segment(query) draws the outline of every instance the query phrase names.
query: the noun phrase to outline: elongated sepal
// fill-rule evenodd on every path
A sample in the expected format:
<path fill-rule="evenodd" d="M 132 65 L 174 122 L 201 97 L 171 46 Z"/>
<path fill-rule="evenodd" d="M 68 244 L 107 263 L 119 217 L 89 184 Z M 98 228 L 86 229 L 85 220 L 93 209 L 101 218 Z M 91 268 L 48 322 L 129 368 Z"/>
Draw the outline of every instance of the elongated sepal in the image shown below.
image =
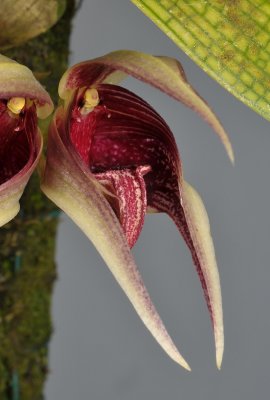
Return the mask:
<path fill-rule="evenodd" d="M 221 292 L 218 272 L 213 243 L 210 232 L 210 228 L 207 214 L 202 201 L 197 193 L 188 183 L 184 181 L 182 175 L 176 171 L 179 178 L 178 187 L 173 185 L 167 177 L 166 185 L 162 189 L 153 194 L 150 206 L 150 211 L 156 211 L 165 212 L 172 218 L 190 250 L 201 283 L 213 326 L 216 348 L 216 359 L 218 368 L 220 368 L 224 346 L 222 309 Z"/>
<path fill-rule="evenodd" d="M 37 165 L 39 159 L 41 154 L 42 148 L 42 137 L 41 132 L 37 131 L 33 140 L 31 151 L 28 161 L 22 169 L 15 175 L 10 179 L 4 183 L 0 185 L 0 227 L 7 223 L 16 216 L 20 209 L 19 201 L 23 193 L 25 187 L 29 179 Z"/>
<path fill-rule="evenodd" d="M 64 120 L 64 110 L 58 109 L 50 129 L 47 159 L 42 179 L 42 189 L 47 196 L 69 215 L 92 242 L 100 254 L 146 326 L 160 345 L 171 358 L 188 370 L 188 365 L 179 353 L 167 332 L 152 302 L 133 259 L 126 239 L 120 224 L 104 195 L 104 190 L 78 156 L 74 148 L 67 140 L 67 125 Z"/>
<path fill-rule="evenodd" d="M 183 179 L 181 186 L 182 204 L 191 239 L 195 250 L 196 256 L 198 257 L 200 269 L 203 279 L 204 292 L 209 310 L 212 320 L 214 332 L 216 348 L 216 362 L 219 369 L 222 361 L 224 346 L 223 321 L 222 302 L 219 276 L 213 243 L 211 235 L 208 217 L 205 208 L 201 199 L 197 192 L 185 181 Z"/>
<path fill-rule="evenodd" d="M 7 57 L 0 55 L 0 99 L 4 99 L 6 100 L 13 97 L 18 97 L 27 98 L 33 100 L 37 107 L 37 115 L 41 118 L 45 118 L 53 111 L 53 104 L 49 95 L 46 91 L 36 79 L 30 69 L 25 66 L 14 61 Z"/>
<path fill-rule="evenodd" d="M 158 57 L 138 52 L 125 50 L 113 52 L 98 58 L 80 63 L 69 69 L 63 76 L 59 85 L 59 96 L 64 99 L 68 97 L 71 90 L 86 86 L 94 86 L 100 83 L 111 83 L 110 80 L 114 82 L 116 73 L 119 72 L 130 75 L 151 85 L 159 89 L 175 99 L 179 101 L 195 111 L 208 123 L 219 136 L 225 147 L 229 157 L 233 163 L 234 157 L 232 147 L 227 134 L 216 116 L 208 105 L 196 92 L 188 82 L 181 65 L 177 60 L 166 57 Z"/>
<path fill-rule="evenodd" d="M 66 2 L 65 0 L 37 0 L 33 1 L 25 0 L 1 0 L 0 24 L 1 28 L 0 43 L 0 48 L 4 49 L 19 45 L 36 36 L 47 31 L 50 27 L 56 23 L 63 13 L 65 8 Z"/>

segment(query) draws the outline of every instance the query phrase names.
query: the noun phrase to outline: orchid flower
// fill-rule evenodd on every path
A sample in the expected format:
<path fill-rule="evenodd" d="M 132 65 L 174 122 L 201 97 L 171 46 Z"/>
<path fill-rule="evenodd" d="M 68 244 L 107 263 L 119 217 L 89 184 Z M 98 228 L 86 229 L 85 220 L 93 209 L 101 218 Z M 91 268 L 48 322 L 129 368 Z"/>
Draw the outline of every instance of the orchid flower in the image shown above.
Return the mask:
<path fill-rule="evenodd" d="M 229 140 L 219 121 L 208 106 L 189 85 L 181 66 L 176 60 L 129 51 L 118 51 L 99 58 L 75 65 L 64 74 L 59 85 L 59 94 L 65 103 L 56 110 L 49 132 L 47 157 L 42 179 L 42 189 L 49 198 L 68 214 L 94 244 L 134 307 L 141 319 L 164 350 L 172 359 L 187 369 L 188 365 L 175 346 L 157 312 L 152 302 L 135 263 L 130 250 L 137 240 L 142 228 L 146 212 L 165 212 L 172 218 L 189 248 L 200 279 L 212 321 L 215 337 L 217 366 L 220 367 L 223 353 L 223 327 L 222 304 L 219 277 L 208 219 L 203 203 L 196 191 L 185 181 L 175 139 L 167 124 L 147 102 L 128 90 L 116 85 L 124 75 L 128 74 L 152 85 L 197 111 L 215 130 L 222 140 L 231 159 L 233 155 Z"/>
<path fill-rule="evenodd" d="M 38 128 L 37 121 L 37 117 L 45 118 L 53 111 L 53 105 L 49 95 L 38 82 L 30 70 L 26 67 L 4 56 L 0 55 L 0 226 L 10 221 L 19 211 L 19 200 L 27 183 L 37 164 L 41 154 L 42 148 L 42 136 Z"/>

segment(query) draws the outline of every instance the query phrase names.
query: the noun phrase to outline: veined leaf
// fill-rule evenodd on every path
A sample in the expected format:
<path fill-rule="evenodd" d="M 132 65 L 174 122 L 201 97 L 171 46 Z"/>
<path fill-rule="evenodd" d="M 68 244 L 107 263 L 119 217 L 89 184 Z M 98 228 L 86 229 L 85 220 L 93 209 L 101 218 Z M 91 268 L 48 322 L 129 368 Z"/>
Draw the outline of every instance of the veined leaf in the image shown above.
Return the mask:
<path fill-rule="evenodd" d="M 206 72 L 240 100 L 270 121 L 270 0 L 264 0 L 130 0 L 161 29 L 189 56 Z"/>

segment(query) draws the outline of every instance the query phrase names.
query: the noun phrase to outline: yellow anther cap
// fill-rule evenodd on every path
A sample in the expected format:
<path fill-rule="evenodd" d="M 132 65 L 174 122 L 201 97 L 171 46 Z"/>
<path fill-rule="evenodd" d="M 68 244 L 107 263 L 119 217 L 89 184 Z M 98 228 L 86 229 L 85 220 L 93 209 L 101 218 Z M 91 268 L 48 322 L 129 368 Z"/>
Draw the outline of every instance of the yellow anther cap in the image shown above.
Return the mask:
<path fill-rule="evenodd" d="M 25 98 L 19 97 L 14 97 L 10 99 L 7 104 L 7 108 L 13 113 L 16 114 L 20 114 L 25 105 Z"/>
<path fill-rule="evenodd" d="M 85 91 L 84 98 L 84 107 L 87 108 L 92 108 L 98 105 L 100 100 L 99 97 L 98 91 L 94 88 L 90 88 Z"/>

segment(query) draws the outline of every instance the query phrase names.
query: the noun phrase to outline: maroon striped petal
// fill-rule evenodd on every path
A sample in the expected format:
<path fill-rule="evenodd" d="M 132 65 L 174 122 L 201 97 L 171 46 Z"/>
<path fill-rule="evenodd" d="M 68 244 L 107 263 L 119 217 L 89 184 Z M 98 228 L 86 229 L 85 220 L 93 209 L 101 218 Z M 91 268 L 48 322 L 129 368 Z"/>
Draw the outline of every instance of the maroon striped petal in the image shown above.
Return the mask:
<path fill-rule="evenodd" d="M 134 245 L 142 229 L 146 207 L 153 185 L 156 187 L 160 178 L 164 179 L 163 175 L 167 173 L 169 180 L 171 173 L 176 167 L 180 168 L 180 162 L 173 137 L 167 125 L 155 111 L 145 102 L 140 98 L 127 90 L 114 85 L 102 84 L 97 87 L 100 101 L 98 105 L 90 112 L 82 115 L 83 94 L 78 93 L 71 106 L 70 117 L 70 140 L 83 161 L 95 175 L 98 180 L 102 179 L 118 199 L 117 205 L 113 196 L 108 198 L 118 216 L 130 246 Z M 144 174 L 147 166 L 148 173 Z M 143 171 L 144 176 L 138 174 Z M 145 193 L 147 187 L 147 197 Z"/>
<path fill-rule="evenodd" d="M 97 88 L 100 100 L 98 105 L 86 115 L 81 115 L 81 107 L 83 94 L 77 93 L 74 97 L 69 107 L 70 135 L 70 146 L 73 145 L 82 159 L 94 173 L 102 172 L 113 169 L 121 169 L 146 165 L 150 165 L 155 175 L 147 174 L 146 179 L 151 176 L 152 181 L 157 181 L 160 173 L 164 170 L 170 174 L 172 170 L 181 170 L 180 161 L 176 144 L 173 136 L 168 126 L 149 104 L 133 93 L 121 87 L 107 84 L 99 84 Z"/>

